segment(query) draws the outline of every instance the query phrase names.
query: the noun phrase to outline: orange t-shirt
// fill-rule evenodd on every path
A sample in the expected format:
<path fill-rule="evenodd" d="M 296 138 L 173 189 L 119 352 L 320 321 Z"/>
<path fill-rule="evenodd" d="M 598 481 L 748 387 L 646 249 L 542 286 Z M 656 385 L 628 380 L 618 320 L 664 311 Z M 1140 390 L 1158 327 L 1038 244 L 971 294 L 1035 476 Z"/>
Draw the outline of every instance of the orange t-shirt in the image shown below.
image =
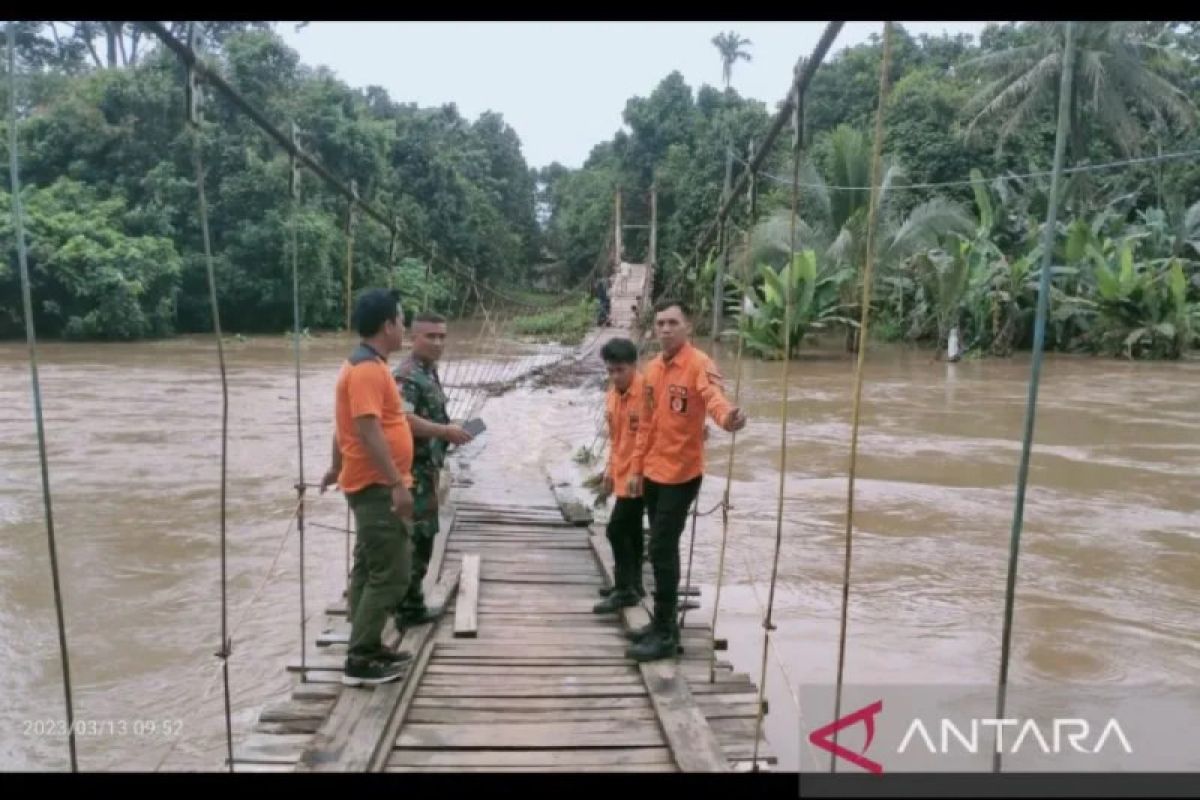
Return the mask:
<path fill-rule="evenodd" d="M 373 416 L 379 419 L 394 463 L 406 487 L 412 488 L 413 438 L 396 383 L 383 356 L 364 344 L 359 346 L 343 365 L 337 381 L 335 407 L 336 436 L 342 461 L 338 482 L 344 493 L 356 492 L 373 484 L 388 485 L 390 480 L 376 466 L 358 433 L 354 420 L 359 417 Z"/>
<path fill-rule="evenodd" d="M 613 386 L 608 389 L 606 401 L 606 418 L 610 439 L 609 457 L 606 473 L 613 481 L 615 497 L 622 498 L 630 496 L 627 489 L 628 478 L 634 473 L 633 467 L 636 450 L 636 439 L 644 402 L 643 380 L 641 374 L 635 373 L 629 387 L 623 394 Z"/>
<path fill-rule="evenodd" d="M 722 376 L 711 358 L 688 342 L 668 362 L 661 353 L 647 365 L 644 375 L 644 412 L 638 434 L 633 470 L 656 483 L 675 484 L 687 482 L 704 473 L 704 429 L 706 412 L 722 428 L 734 406 L 724 397 Z"/>

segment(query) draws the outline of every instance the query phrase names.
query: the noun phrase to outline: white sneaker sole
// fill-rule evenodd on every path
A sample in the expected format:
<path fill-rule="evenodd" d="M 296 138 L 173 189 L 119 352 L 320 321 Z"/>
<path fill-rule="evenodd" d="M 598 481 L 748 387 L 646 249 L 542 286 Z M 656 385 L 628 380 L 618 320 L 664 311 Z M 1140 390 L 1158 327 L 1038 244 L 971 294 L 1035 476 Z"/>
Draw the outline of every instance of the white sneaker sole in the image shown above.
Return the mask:
<path fill-rule="evenodd" d="M 379 685 L 399 680 L 403 678 L 406 673 L 401 672 L 396 674 L 379 678 L 362 678 L 354 677 L 343 674 L 341 681 L 343 685 L 350 687 L 369 686 Z"/>

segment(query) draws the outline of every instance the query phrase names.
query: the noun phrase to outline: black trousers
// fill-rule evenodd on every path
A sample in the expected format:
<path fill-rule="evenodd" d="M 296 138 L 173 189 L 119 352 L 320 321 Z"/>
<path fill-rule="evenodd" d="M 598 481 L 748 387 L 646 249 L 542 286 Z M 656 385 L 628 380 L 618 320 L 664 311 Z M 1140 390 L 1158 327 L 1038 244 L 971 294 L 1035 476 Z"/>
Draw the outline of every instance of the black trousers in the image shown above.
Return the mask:
<path fill-rule="evenodd" d="M 615 565 L 615 590 L 620 591 L 633 591 L 640 583 L 644 547 L 643 526 L 642 522 L 644 508 L 643 497 L 617 499 L 606 528 L 606 536 L 612 548 Z"/>
<path fill-rule="evenodd" d="M 674 625 L 678 602 L 678 588 L 680 576 L 680 538 L 686 525 L 688 513 L 699 492 L 703 474 L 683 484 L 660 484 L 648 479 L 644 479 L 644 500 L 649 517 L 651 534 L 649 548 L 655 583 L 654 617 L 656 623 Z"/>

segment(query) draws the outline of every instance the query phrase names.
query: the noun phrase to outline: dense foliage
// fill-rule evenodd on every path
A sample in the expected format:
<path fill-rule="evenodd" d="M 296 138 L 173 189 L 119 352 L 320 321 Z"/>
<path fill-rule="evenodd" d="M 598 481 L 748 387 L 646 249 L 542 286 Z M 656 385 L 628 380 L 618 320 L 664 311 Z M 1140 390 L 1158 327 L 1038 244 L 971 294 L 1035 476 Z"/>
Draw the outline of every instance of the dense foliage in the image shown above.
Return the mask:
<path fill-rule="evenodd" d="M 686 294 L 708 322 L 719 257 L 694 251 L 698 237 L 714 220 L 731 151 L 735 175 L 768 128 L 776 108 L 738 95 L 736 65 L 751 58 L 753 44 L 730 30 L 712 38 L 725 86 L 691 88 L 677 72 L 625 105 L 622 129 L 595 146 L 582 168 L 526 166 L 517 134 L 494 112 L 466 121 L 451 104 L 436 109 L 396 103 L 380 88 L 351 89 L 325 69 L 304 66 L 266 23 L 199 24 L 201 48 L 234 86 L 279 126 L 299 125 L 303 147 L 399 220 L 406 235 L 475 270 L 479 279 L 520 292 L 558 263 L 557 286 L 577 286 L 611 259 L 614 190 L 621 190 L 625 222 L 648 223 L 651 186 L 657 189 L 659 230 L 656 293 Z M 977 353 L 1004 355 L 1030 344 L 1064 32 L 1060 23 L 991 24 L 977 41 L 968 36 L 913 37 L 897 25 L 885 130 L 874 305 L 876 335 L 943 347 L 952 328 Z M 18 24 L 24 194 L 38 328 L 50 336 L 132 338 L 206 329 L 209 324 L 190 135 L 183 124 L 182 69 L 131 22 Z M 1189 157 L 1073 172 L 1066 183 L 1053 256 L 1050 347 L 1140 357 L 1177 357 L 1200 336 L 1200 23 L 1079 22 L 1067 162 L 1075 166 L 1189 151 Z M 787 298 L 793 300 L 792 352 L 810 331 L 838 329 L 853 347 L 867 242 L 871 136 L 882 47 L 878 39 L 842 50 L 819 69 L 806 98 L 795 255 L 792 259 L 790 134 L 784 132 L 766 158 L 753 225 L 745 203 L 736 203 L 731 221 L 726 319 L 762 357 L 782 356 Z M 422 303 L 456 315 L 473 294 L 452 275 L 429 268 L 412 246 L 392 249 L 389 234 L 369 219 L 356 218 L 349 239 L 346 201 L 306 173 L 298 208 L 288 198 L 288 160 L 252 123 L 220 98 L 209 96 L 200 135 L 223 320 L 230 331 L 285 330 L 291 326 L 290 241 L 297 242 L 305 328 L 344 325 L 346 251 L 353 249 L 353 285 L 392 284 Z M 0 221 L 0 337 L 18 334 L 20 318 L 10 215 Z M 531 329 L 574 327 L 585 315 L 564 310 L 525 321 Z M 629 229 L 623 238 L 625 260 L 641 261 L 649 248 L 646 229 Z"/>
<path fill-rule="evenodd" d="M 123 36 L 97 37 L 133 57 L 91 61 L 81 24 L 20 23 L 19 100 L 23 190 L 37 326 L 46 335 L 125 339 L 207 329 L 210 323 L 190 134 L 183 123 L 183 72 L 173 54 L 131 39 L 136 26 L 125 24 Z M 356 182 L 363 197 L 396 215 L 405 233 L 417 242 L 436 244 L 438 254 L 475 267 L 478 279 L 494 285 L 521 283 L 539 256 L 540 235 L 534 212 L 535 176 L 525 163 L 516 133 L 494 112 L 466 121 L 452 105 L 429 109 L 393 102 L 381 88 L 351 89 L 324 68 L 309 69 L 266 25 L 214 22 L 203 27 L 206 53 L 232 85 L 281 128 L 298 125 L 301 144 L 339 177 Z M 457 313 L 465 294 L 443 270 L 427 275 L 423 254 L 401 244 L 392 251 L 390 234 L 370 219 L 356 214 L 349 244 L 346 202 L 313 176 L 302 171 L 300 206 L 294 209 L 288 191 L 289 161 L 282 151 L 221 97 L 206 93 L 200 139 L 223 326 L 234 332 L 290 330 L 292 320 L 290 245 L 293 225 L 299 259 L 304 328 L 344 326 L 347 251 L 353 258 L 353 287 L 392 284 L 419 304 Z M 9 195 L 0 190 L 0 251 L 0 337 L 21 331 Z M 10 186 L 5 158 L 2 187 Z M 0 93 L 7 107 L 7 75 Z"/>

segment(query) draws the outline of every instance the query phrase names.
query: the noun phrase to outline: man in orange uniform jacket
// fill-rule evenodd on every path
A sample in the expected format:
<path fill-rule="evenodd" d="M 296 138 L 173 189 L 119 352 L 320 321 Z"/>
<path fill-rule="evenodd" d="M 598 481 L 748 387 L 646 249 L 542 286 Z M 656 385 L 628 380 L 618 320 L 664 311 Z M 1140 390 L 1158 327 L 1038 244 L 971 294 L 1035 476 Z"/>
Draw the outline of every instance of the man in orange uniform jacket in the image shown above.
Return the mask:
<path fill-rule="evenodd" d="M 413 436 L 396 384 L 387 365 L 387 356 L 402 347 L 404 319 L 397 292 L 372 288 L 358 297 L 353 318 L 362 340 L 343 365 L 337 381 L 335 404 L 335 431 L 331 466 L 321 482 L 321 491 L 337 481 L 355 515 L 357 534 L 348 600 L 348 615 L 352 626 L 342 683 L 349 686 L 376 685 L 400 678 L 412 654 L 386 650 L 381 637 L 387 618 L 406 593 L 410 577 L 412 520 L 414 509 L 412 493 Z"/>
<path fill-rule="evenodd" d="M 605 531 L 613 552 L 615 568 L 614 585 L 606 598 L 593 608 L 596 613 L 616 612 L 622 608 L 636 605 L 645 592 L 642 586 L 643 530 L 643 497 L 630 495 L 629 483 L 635 459 L 636 440 L 644 401 L 642 376 L 638 373 L 638 351 L 633 342 L 626 338 L 617 337 L 610 340 L 603 347 L 600 354 L 606 366 L 611 383 L 607 393 L 605 414 L 610 440 L 609 457 L 604 480 L 604 494 L 616 494 L 616 501 Z"/>
<path fill-rule="evenodd" d="M 679 571 L 679 544 L 689 508 L 697 497 L 704 472 L 704 433 L 706 412 L 725 431 L 741 430 L 746 424 L 745 414 L 725 399 L 721 374 L 711 358 L 690 343 L 691 326 L 689 309 L 680 300 L 664 299 L 655 304 L 655 330 L 663 351 L 647 365 L 644 375 L 644 406 L 628 488 L 630 495 L 643 495 L 651 530 L 650 553 L 655 582 L 654 614 L 650 625 L 629 635 L 634 642 L 626 655 L 641 662 L 675 656 L 679 647 L 680 633 L 677 618 Z"/>

